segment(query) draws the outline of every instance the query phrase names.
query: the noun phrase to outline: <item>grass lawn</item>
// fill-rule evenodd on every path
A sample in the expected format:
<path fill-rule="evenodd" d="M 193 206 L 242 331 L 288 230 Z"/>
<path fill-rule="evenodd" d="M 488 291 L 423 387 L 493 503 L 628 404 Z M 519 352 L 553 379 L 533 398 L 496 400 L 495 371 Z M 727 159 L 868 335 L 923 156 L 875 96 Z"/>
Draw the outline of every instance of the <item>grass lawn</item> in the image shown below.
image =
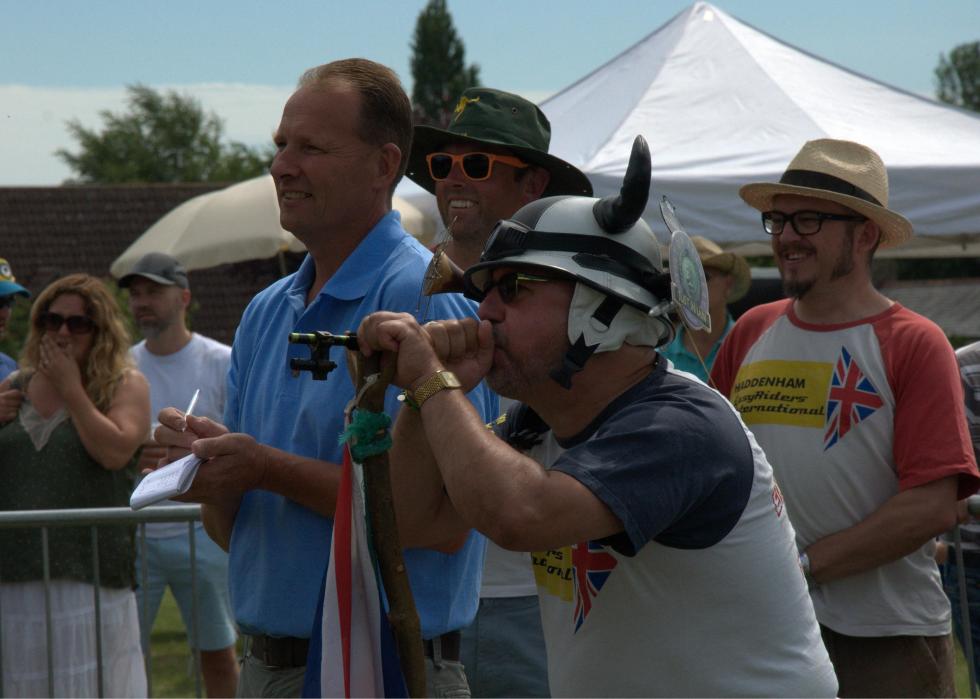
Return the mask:
<path fill-rule="evenodd" d="M 187 697 L 204 696 L 203 679 L 200 686 L 200 694 L 197 693 L 194 669 L 188 644 L 186 631 L 176 602 L 168 588 L 160 606 L 151 635 L 151 697 Z M 242 650 L 240 638 L 237 651 L 240 657 Z"/>
<path fill-rule="evenodd" d="M 971 697 L 969 679 L 969 673 L 964 656 L 960 647 L 959 643 L 954 641 L 956 650 L 956 656 L 955 675 L 957 694 L 960 697 Z"/>
<path fill-rule="evenodd" d="M 152 697 L 196 697 L 195 682 L 185 628 L 175 601 L 168 589 L 162 601 L 151 636 L 152 670 Z M 956 688 L 959 697 L 970 697 L 970 692 L 968 671 L 964 657 L 958 643 L 956 643 Z M 204 692 L 202 683 L 201 697 Z M 239 640 L 239 654 L 241 649 Z"/>
<path fill-rule="evenodd" d="M 174 598 L 168 588 L 163 599 L 151 635 L 151 677 L 152 697 L 197 697 L 191 654 L 187 641 L 186 631 Z M 203 683 L 200 696 L 204 696 Z"/>

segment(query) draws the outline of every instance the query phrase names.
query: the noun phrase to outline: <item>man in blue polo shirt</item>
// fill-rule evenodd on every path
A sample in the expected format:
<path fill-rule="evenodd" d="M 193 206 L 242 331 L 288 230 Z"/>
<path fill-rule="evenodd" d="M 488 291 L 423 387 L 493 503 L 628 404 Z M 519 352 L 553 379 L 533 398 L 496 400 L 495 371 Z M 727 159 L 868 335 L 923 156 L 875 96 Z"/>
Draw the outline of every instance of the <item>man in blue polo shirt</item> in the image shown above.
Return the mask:
<path fill-rule="evenodd" d="M 161 413 L 157 442 L 190 447 L 209 460 L 200 470 L 189 498 L 204 503 L 203 519 L 211 537 L 230 550 L 230 587 L 235 618 L 248 641 L 238 696 L 299 696 L 310 634 L 327 559 L 340 471 L 342 411 L 355 392 L 345 370 L 337 370 L 323 383 L 289 370 L 288 359 L 303 355 L 302 348 L 288 345 L 287 333 L 320 330 L 340 332 L 356 328 L 364 316 L 379 309 L 414 311 L 430 253 L 406 234 L 391 206 L 392 191 L 404 172 L 412 131 L 410 103 L 392 70 L 364 59 L 347 59 L 308 70 L 285 106 L 275 138 L 277 152 L 272 166 L 284 228 L 294 233 L 310 251 L 299 270 L 258 294 L 245 311 L 233 345 L 224 426 L 167 409 Z M 459 631 L 475 617 L 485 540 L 472 532 L 454 554 L 415 549 L 406 551 L 406 561 L 426 643 L 429 691 L 436 695 L 467 696 L 468 690 L 458 655 Z M 433 299 L 429 313 L 436 318 L 474 316 L 474 305 L 457 295 Z M 496 399 L 481 385 L 470 396 L 485 419 L 495 415 Z M 385 408 L 393 415 L 399 406 L 391 390 Z M 342 364 L 342 347 L 332 358 Z"/>

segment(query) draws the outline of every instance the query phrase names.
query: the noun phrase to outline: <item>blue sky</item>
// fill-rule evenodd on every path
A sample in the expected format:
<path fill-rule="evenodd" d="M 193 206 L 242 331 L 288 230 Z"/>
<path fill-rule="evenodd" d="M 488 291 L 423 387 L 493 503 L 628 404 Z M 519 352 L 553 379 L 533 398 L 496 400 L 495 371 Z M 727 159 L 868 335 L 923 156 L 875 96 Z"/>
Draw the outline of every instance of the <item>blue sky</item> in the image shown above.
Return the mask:
<path fill-rule="evenodd" d="M 212 0 L 151 2 L 142 0 L 30 1 L 0 0 L 0 185 L 57 184 L 70 174 L 53 153 L 56 147 L 74 147 L 63 123 L 73 117 L 89 127 L 99 125 L 98 110 L 123 108 L 124 85 L 138 82 L 193 94 L 225 120 L 227 137 L 252 144 L 265 143 L 296 78 L 305 68 L 337 58 L 360 55 L 391 65 L 410 88 L 410 40 L 423 0 L 292 1 L 288 3 Z M 575 81 L 659 27 L 691 3 L 678 0 L 552 0 L 449 0 L 449 9 L 467 50 L 467 60 L 480 64 L 482 83 L 541 99 Z M 921 94 L 933 94 L 933 72 L 940 54 L 963 42 L 980 40 L 980 3 L 976 0 L 825 0 L 819 3 L 790 0 L 717 0 L 714 5 L 747 23 L 811 53 L 884 82 Z"/>

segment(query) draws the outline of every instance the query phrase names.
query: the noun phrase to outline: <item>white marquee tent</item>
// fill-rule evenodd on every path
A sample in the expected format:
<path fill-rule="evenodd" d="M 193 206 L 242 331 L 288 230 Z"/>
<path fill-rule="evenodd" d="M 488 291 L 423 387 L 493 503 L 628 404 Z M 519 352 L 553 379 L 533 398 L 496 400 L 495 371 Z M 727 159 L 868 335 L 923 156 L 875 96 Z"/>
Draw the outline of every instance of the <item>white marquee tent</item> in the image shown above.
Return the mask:
<path fill-rule="evenodd" d="M 855 140 L 878 151 L 890 172 L 890 205 L 913 222 L 917 236 L 903 247 L 885 252 L 898 257 L 980 256 L 980 117 L 872 80 L 800 50 L 751 27 L 707 3 L 697 2 L 635 45 L 540 105 L 553 124 L 552 152 L 587 172 L 599 197 L 618 190 L 634 137 L 642 133 L 650 144 L 653 160 L 653 191 L 646 218 L 659 234 L 667 235 L 657 209 L 660 194 L 668 194 L 688 232 L 712 237 L 727 247 L 749 253 L 768 253 L 769 247 L 757 213 L 742 202 L 736 190 L 749 181 L 776 181 L 805 140 L 827 137 Z"/>

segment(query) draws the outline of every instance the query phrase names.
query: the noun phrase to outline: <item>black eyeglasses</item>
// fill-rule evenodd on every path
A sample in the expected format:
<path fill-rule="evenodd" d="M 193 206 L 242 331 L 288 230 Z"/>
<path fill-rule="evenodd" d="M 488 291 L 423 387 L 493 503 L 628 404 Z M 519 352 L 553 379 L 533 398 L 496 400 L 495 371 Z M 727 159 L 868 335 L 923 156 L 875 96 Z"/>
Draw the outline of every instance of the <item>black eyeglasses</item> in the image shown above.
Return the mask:
<path fill-rule="evenodd" d="M 792 226 L 794 231 L 801 236 L 807 236 L 817 234 L 821 229 L 824 220 L 845 221 L 864 221 L 868 219 L 864 216 L 835 214 L 813 211 L 798 211 L 791 214 L 774 210 L 763 212 L 761 216 L 764 229 L 769 235 L 778 236 L 782 234 L 787 220 Z"/>
<path fill-rule="evenodd" d="M 435 152 L 427 155 L 426 159 L 431 177 L 437 181 L 447 179 L 455 163 L 459 162 L 465 176 L 471 180 L 478 181 L 486 180 L 491 176 L 494 163 L 498 162 L 518 168 L 526 168 L 530 165 L 515 157 L 482 152 L 473 152 L 460 155 L 443 152 Z"/>
<path fill-rule="evenodd" d="M 484 299 L 495 287 L 502 302 L 506 304 L 512 303 L 517 297 L 521 287 L 521 283 L 532 282 L 549 282 L 557 280 L 553 277 L 547 277 L 543 276 L 526 274 L 517 272 L 511 272 L 500 277 L 495 281 L 488 277 L 488 283 L 481 291 Z"/>
<path fill-rule="evenodd" d="M 58 332 L 63 325 L 67 325 L 68 331 L 74 335 L 82 335 L 91 333 L 95 328 L 95 324 L 93 320 L 87 316 L 75 315 L 65 317 L 60 314 L 51 312 L 45 312 L 37 315 L 36 327 L 43 330 L 53 332 Z"/>
<path fill-rule="evenodd" d="M 12 307 L 16 300 L 16 296 L 12 294 L 11 295 L 0 297 L 0 310 Z"/>

